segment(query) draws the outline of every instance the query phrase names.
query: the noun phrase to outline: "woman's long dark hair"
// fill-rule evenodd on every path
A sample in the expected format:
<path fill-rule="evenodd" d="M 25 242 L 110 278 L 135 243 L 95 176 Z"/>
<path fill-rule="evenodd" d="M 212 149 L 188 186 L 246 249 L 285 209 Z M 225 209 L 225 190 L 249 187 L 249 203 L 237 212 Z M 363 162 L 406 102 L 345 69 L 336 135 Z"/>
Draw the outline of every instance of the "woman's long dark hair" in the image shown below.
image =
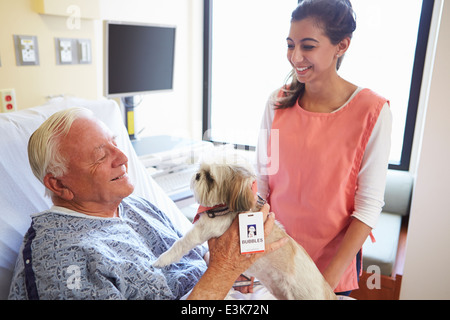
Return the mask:
<path fill-rule="evenodd" d="M 356 23 L 355 14 L 350 0 L 302 0 L 292 14 L 291 22 L 298 21 L 311 17 L 316 21 L 317 25 L 321 27 L 333 45 L 337 45 L 344 39 L 348 37 L 351 38 L 356 28 Z M 304 92 L 305 85 L 297 80 L 295 69 L 293 69 L 286 80 L 292 79 L 290 84 L 286 84 L 283 89 L 285 95 L 276 102 L 276 109 L 284 109 L 292 107 L 296 104 L 297 100 L 301 98 Z M 337 69 L 340 68 L 344 55 L 337 60 Z"/>

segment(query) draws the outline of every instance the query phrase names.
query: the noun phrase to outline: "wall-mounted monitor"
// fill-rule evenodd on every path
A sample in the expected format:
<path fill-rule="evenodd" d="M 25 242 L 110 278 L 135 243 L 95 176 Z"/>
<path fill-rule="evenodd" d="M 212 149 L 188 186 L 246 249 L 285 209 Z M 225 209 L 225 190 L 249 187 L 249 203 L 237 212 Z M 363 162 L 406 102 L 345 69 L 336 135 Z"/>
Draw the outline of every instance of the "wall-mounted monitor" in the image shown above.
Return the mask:
<path fill-rule="evenodd" d="M 110 97 L 127 97 L 159 91 L 169 90 L 173 89 L 175 43 L 176 28 L 172 26 L 153 25 L 149 24 L 105 21 L 105 96 Z"/>

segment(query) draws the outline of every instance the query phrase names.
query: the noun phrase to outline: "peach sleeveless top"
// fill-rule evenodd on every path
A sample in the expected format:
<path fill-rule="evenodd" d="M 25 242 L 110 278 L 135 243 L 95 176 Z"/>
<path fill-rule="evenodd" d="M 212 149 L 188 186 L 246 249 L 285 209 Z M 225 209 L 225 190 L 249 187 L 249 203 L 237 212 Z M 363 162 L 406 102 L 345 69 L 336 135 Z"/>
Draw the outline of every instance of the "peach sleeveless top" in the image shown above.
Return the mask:
<path fill-rule="evenodd" d="M 272 150 L 279 152 L 279 168 L 277 172 L 269 176 L 269 184 L 270 194 L 268 200 L 271 206 L 271 210 L 277 214 L 277 218 L 284 226 L 289 235 L 305 248 L 322 273 L 335 255 L 351 221 L 351 216 L 354 210 L 354 200 L 357 187 L 357 178 L 367 143 L 381 110 L 388 101 L 367 88 L 358 93 L 343 107 L 333 113 L 315 113 L 304 110 L 298 104 L 292 108 L 275 111 L 272 130 L 278 130 L 279 138 L 274 141 L 269 140 L 268 153 Z M 358 289 L 355 258 L 347 269 L 335 291 L 339 292 Z M 279 146 L 270 145 L 275 143 Z"/>

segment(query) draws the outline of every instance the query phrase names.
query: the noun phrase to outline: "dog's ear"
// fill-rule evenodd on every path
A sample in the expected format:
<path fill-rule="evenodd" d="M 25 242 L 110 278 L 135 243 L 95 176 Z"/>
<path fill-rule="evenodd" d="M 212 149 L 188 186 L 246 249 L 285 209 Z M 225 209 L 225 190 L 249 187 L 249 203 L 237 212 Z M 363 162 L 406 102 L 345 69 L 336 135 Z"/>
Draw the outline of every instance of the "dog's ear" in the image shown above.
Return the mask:
<path fill-rule="evenodd" d="M 211 167 L 205 164 L 200 167 L 198 172 L 192 177 L 191 184 L 191 188 L 194 194 L 196 201 L 200 204 L 204 206 L 212 206 L 217 204 L 217 192 L 213 192 L 217 187 L 217 183 L 214 177 L 211 172 Z"/>
<path fill-rule="evenodd" d="M 255 201 L 255 197 L 251 188 L 251 184 L 250 180 L 242 177 L 239 177 L 231 184 L 230 189 L 229 198 L 227 203 L 229 208 L 234 211 L 250 211 L 254 205 Z"/>
<path fill-rule="evenodd" d="M 203 184 L 205 185 L 207 190 L 205 191 L 209 191 L 214 187 L 215 181 L 215 180 L 210 171 L 210 167 L 204 167 L 200 168 L 200 169 L 193 178 L 191 182 L 191 188 L 196 184 Z"/>
<path fill-rule="evenodd" d="M 215 181 L 215 180 L 211 174 L 210 170 L 204 170 L 205 181 L 206 181 L 208 187 L 208 191 L 212 191 L 210 190 L 214 187 Z"/>

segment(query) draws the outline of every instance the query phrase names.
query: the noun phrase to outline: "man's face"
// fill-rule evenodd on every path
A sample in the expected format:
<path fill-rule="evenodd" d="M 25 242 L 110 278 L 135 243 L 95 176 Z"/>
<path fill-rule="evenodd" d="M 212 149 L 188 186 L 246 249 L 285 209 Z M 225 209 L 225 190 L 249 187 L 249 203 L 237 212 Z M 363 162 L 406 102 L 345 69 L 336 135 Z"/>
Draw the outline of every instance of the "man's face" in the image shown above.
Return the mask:
<path fill-rule="evenodd" d="M 62 140 L 61 147 L 62 154 L 68 162 L 68 172 L 60 178 L 61 182 L 65 187 L 69 188 L 73 196 L 72 203 L 83 208 L 88 208 L 99 209 L 103 206 L 118 206 L 122 199 L 130 195 L 133 191 L 134 187 L 127 174 L 128 168 L 128 158 L 117 147 L 115 138 L 107 127 L 101 122 L 91 117 L 84 117 L 74 121 L 68 135 Z"/>

